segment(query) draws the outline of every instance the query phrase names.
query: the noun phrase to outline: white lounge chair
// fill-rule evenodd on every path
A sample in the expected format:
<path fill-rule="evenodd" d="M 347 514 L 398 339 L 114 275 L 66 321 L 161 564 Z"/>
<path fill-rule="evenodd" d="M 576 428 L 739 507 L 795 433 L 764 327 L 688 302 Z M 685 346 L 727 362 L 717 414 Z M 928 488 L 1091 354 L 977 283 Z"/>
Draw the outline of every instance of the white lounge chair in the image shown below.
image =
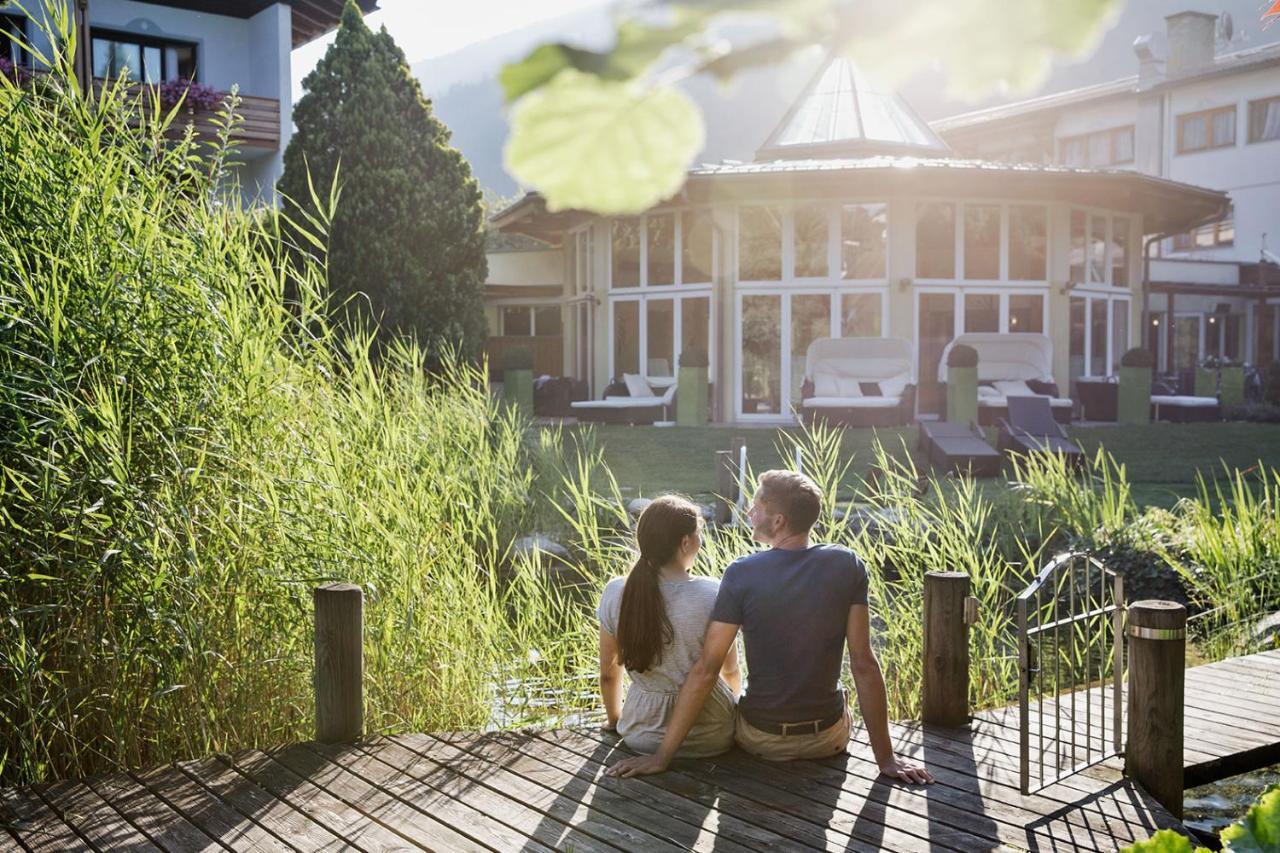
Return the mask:
<path fill-rule="evenodd" d="M 893 337 L 818 338 L 808 347 L 800 413 L 807 423 L 820 420 L 853 426 L 889 426 L 909 423 L 914 413 L 916 387 L 912 382 L 912 362 L 911 343 L 905 339 Z"/>
<path fill-rule="evenodd" d="M 994 425 L 1007 416 L 1007 398 L 1011 396 L 1034 396 L 1048 399 L 1055 421 L 1070 424 L 1074 402 L 1069 398 L 1061 397 L 1052 373 L 1052 342 L 1046 335 L 1034 333 L 966 333 L 955 337 L 943 350 L 938 369 L 938 381 L 946 382 L 948 357 L 952 348 L 961 345 L 970 346 L 978 352 L 978 401 L 979 421 L 980 425 Z"/>
<path fill-rule="evenodd" d="M 637 374 L 624 374 L 623 379 L 628 388 L 630 396 L 612 395 L 600 400 L 575 402 L 571 404 L 572 413 L 580 420 L 603 423 L 646 424 L 669 420 L 669 414 L 673 408 L 677 387 L 675 382 L 663 383 L 665 387 L 661 395 L 655 394 L 650 382 Z"/>

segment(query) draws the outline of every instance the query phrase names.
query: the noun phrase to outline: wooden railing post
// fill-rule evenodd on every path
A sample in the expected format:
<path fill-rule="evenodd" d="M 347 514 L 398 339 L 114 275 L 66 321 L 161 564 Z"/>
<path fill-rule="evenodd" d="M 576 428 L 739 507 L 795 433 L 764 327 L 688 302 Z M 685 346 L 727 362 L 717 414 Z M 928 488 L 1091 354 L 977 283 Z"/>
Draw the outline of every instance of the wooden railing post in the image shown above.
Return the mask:
<path fill-rule="evenodd" d="M 925 574 L 923 594 L 923 675 L 922 722 L 951 727 L 965 726 L 969 717 L 968 699 L 969 689 L 969 652 L 966 601 L 969 597 L 970 579 L 965 572 L 930 572 Z"/>
<path fill-rule="evenodd" d="M 314 682 L 316 713 L 316 740 L 325 743 L 349 742 L 360 738 L 363 728 L 363 669 L 362 636 L 363 597 L 361 587 L 348 583 L 333 583 L 318 587 L 314 591 L 315 630 L 314 649 Z"/>
<path fill-rule="evenodd" d="M 1133 778 L 1179 820 L 1183 814 L 1183 761 L 1186 607 L 1171 601 L 1143 600 L 1129 605 L 1126 632 L 1129 650 L 1128 712 L 1125 773 Z"/>

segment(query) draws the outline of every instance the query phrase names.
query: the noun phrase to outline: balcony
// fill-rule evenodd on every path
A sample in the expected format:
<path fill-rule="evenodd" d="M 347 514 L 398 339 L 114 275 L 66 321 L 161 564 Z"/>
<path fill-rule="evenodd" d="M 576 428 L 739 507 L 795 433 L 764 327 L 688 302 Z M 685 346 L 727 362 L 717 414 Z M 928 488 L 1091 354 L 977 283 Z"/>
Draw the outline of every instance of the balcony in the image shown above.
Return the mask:
<path fill-rule="evenodd" d="M 270 151 L 279 150 L 281 139 L 281 120 L 280 103 L 278 99 L 255 96 L 241 95 L 237 111 L 241 120 L 233 129 L 231 140 L 243 148 Z M 173 132 L 180 134 L 187 123 L 193 125 L 198 139 L 215 139 L 219 129 L 215 121 L 221 107 L 212 109 L 193 109 L 187 113 L 180 112 L 174 119 Z"/>

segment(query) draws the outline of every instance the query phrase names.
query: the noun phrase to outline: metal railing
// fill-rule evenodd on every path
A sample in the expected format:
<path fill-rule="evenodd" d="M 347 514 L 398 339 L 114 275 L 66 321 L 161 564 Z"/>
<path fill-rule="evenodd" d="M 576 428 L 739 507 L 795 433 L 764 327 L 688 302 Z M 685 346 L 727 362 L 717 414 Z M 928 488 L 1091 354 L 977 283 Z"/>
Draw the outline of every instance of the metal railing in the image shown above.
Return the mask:
<path fill-rule="evenodd" d="M 1071 552 L 1055 556 L 1017 598 L 1019 685 L 1020 786 L 1024 793 L 1031 792 L 1034 769 L 1037 790 L 1121 752 L 1123 645 L 1123 579 L 1088 554 Z M 1031 749 L 1032 734 L 1037 744 L 1034 754 Z"/>

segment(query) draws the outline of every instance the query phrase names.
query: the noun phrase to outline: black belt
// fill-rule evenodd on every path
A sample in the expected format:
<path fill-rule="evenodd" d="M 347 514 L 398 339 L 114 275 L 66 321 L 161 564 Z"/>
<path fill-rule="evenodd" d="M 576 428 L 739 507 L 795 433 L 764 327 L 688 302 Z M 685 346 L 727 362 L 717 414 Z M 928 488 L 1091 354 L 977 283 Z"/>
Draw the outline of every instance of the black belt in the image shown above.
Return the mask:
<path fill-rule="evenodd" d="M 831 716 L 822 719 L 796 722 L 756 722 L 745 716 L 746 721 L 754 728 L 766 733 L 785 736 L 798 735 L 815 735 L 838 723 L 844 716 L 846 712 L 843 702 L 841 708 Z"/>

